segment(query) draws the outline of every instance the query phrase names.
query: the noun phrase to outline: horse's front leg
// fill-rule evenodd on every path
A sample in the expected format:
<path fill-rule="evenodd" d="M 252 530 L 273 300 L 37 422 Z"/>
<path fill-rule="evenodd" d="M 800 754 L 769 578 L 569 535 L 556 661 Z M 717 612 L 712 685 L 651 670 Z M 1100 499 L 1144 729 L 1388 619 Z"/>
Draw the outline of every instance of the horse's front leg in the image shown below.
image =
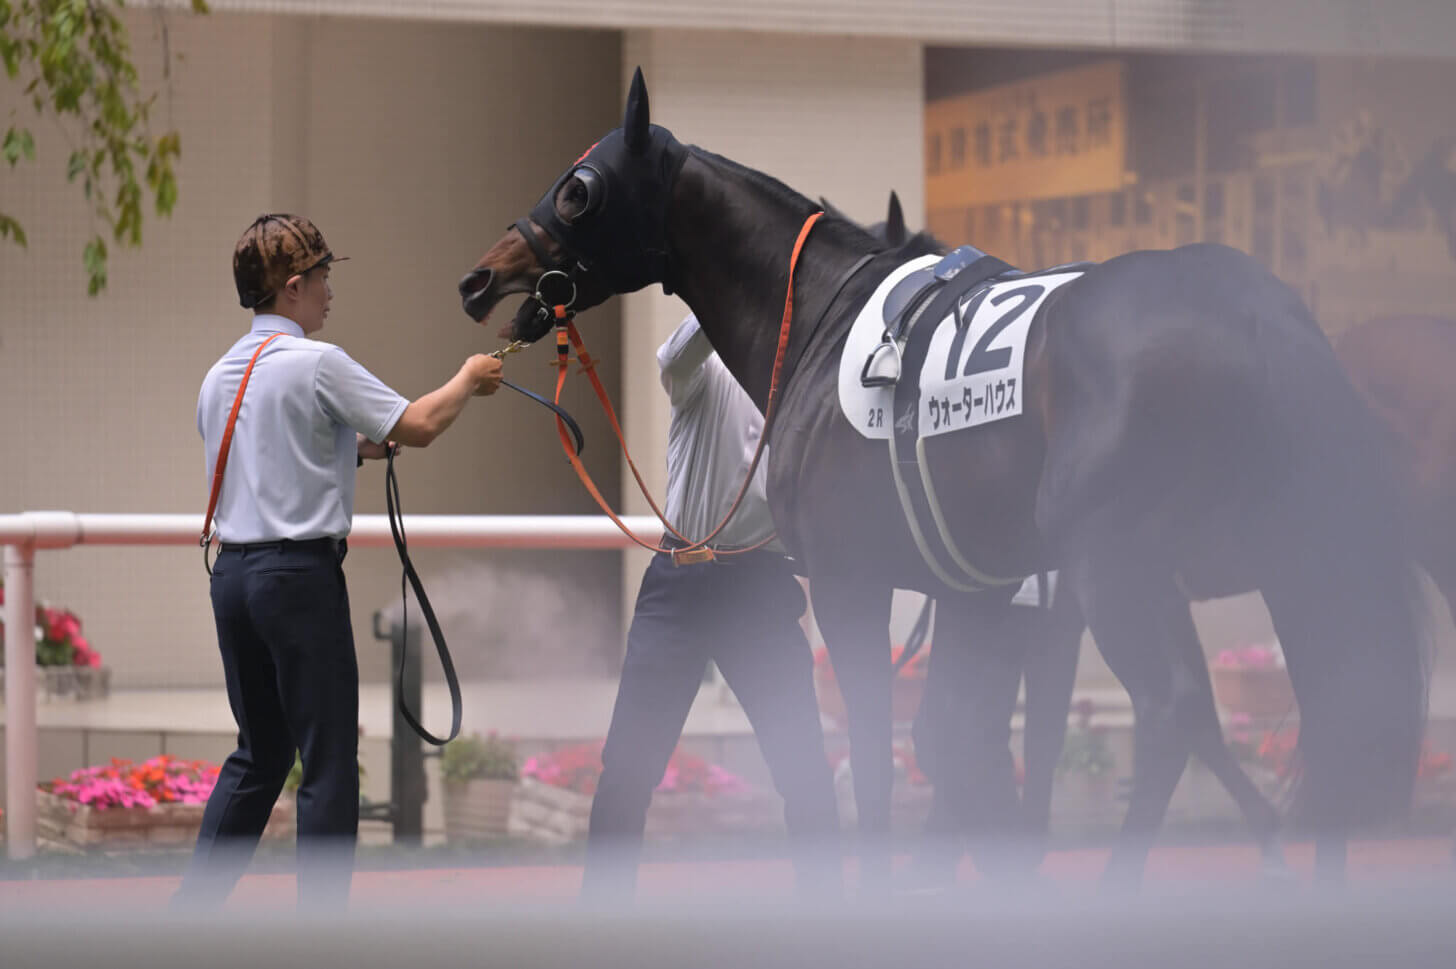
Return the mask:
<path fill-rule="evenodd" d="M 881 583 L 813 573 L 809 581 L 815 619 L 823 636 L 846 705 L 859 839 L 860 884 L 862 893 L 886 894 L 889 890 L 891 861 L 889 841 L 891 798 L 894 778 L 891 742 L 891 673 L 888 630 L 892 590 Z"/>

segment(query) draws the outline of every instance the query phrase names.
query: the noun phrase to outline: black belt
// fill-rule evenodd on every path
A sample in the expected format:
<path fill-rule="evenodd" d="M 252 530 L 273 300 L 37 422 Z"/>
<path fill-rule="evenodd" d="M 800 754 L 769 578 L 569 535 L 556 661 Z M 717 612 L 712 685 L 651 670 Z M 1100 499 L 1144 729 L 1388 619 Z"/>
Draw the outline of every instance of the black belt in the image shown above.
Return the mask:
<path fill-rule="evenodd" d="M 347 551 L 347 540 L 342 538 L 322 537 L 313 539 L 301 540 L 284 539 L 250 543 L 221 543 L 221 551 L 284 551 L 295 550 L 302 551 L 325 550 L 335 552 L 341 559 Z"/>

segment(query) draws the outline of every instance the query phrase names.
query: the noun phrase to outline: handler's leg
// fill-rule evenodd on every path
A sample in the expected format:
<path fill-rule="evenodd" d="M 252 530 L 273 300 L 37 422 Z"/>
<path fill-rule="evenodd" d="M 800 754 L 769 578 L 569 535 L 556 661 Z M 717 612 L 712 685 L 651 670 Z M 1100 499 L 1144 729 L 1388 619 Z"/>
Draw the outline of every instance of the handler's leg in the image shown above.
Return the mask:
<path fill-rule="evenodd" d="M 648 809 L 654 788 L 660 783 L 707 667 L 706 610 L 702 607 L 703 577 L 700 570 L 717 566 L 705 565 L 675 567 L 667 554 L 657 554 L 647 568 L 638 595 L 612 719 L 602 754 L 604 768 L 591 807 L 582 896 L 596 903 L 628 902 L 634 893 Z"/>
<path fill-rule="evenodd" d="M 298 898 L 302 907 L 340 910 L 347 902 L 353 867 L 359 816 L 358 740 L 358 670 L 346 584 L 339 550 L 319 543 L 299 543 L 270 566 L 258 569 L 249 604 L 278 671 L 278 689 L 291 734 L 296 740 L 302 767 L 302 780 L 298 793 Z"/>
<path fill-rule="evenodd" d="M 277 688 L 277 672 L 267 648 L 247 611 L 248 564 L 240 551 L 223 550 L 209 583 L 229 704 L 238 728 L 237 749 L 225 760 L 205 808 L 195 849 L 173 904 L 179 907 L 206 909 L 220 906 L 248 865 L 293 762 L 295 744 L 289 732 Z"/>
<path fill-rule="evenodd" d="M 839 842 L 840 827 L 832 775 L 828 764 L 813 681 L 812 653 L 798 622 L 806 607 L 806 599 L 786 560 L 771 553 L 750 553 L 744 561 L 717 567 L 726 592 L 719 601 L 712 656 L 747 714 L 784 806 L 800 894 L 806 898 L 825 899 L 842 895 L 842 861 Z"/>

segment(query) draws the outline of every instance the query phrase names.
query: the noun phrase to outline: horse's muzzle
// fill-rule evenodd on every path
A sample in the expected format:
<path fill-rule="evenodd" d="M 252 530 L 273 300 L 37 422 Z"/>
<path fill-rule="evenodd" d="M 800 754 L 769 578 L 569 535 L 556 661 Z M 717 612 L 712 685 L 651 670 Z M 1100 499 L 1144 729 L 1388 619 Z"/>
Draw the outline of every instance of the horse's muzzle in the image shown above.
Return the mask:
<path fill-rule="evenodd" d="M 494 280 L 494 270 L 484 267 L 477 267 L 464 276 L 458 286 L 461 295 L 463 310 L 478 323 L 484 321 L 494 306 L 496 298 L 492 291 L 492 284 Z"/>

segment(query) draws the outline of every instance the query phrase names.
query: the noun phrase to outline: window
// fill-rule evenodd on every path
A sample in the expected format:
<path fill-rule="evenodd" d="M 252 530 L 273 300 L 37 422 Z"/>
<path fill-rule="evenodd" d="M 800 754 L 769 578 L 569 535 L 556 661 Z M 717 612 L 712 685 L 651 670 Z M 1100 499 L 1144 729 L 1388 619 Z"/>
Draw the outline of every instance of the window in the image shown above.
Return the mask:
<path fill-rule="evenodd" d="M 941 157 L 942 147 L 941 135 L 937 132 L 929 135 L 926 150 L 926 165 L 927 173 L 931 175 L 940 174 L 942 167 L 942 161 Z"/>

